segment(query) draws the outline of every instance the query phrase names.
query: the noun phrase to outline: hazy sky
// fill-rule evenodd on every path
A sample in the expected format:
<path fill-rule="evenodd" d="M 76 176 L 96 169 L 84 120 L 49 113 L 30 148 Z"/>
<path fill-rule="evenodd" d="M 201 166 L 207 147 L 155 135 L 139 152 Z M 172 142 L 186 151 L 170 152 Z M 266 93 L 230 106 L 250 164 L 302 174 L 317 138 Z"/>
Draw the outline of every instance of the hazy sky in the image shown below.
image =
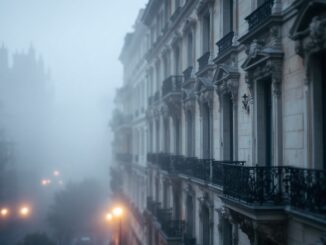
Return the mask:
<path fill-rule="evenodd" d="M 45 63 L 50 69 L 55 91 L 55 112 L 54 120 L 56 141 L 55 141 L 51 165 L 65 166 L 68 174 L 78 176 L 107 174 L 108 158 L 110 150 L 109 131 L 107 125 L 112 107 L 112 102 L 115 90 L 122 82 L 122 68 L 118 60 L 119 55 L 125 34 L 132 30 L 132 26 L 138 14 L 139 9 L 144 7 L 148 0 L 0 0 L 0 42 L 4 43 L 11 52 L 27 50 L 32 42 L 38 54 L 42 55 Z"/>

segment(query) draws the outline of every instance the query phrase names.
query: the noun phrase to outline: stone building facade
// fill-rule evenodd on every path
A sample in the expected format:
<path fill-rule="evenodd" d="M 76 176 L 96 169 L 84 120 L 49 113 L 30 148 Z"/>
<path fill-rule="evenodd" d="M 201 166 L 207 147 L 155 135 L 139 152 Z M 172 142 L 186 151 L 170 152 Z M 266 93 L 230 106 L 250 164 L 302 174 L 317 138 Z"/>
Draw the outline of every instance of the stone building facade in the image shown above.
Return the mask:
<path fill-rule="evenodd" d="M 120 196 L 128 209 L 128 221 L 125 228 L 128 233 L 128 244 L 158 245 L 163 244 L 223 245 L 270 244 L 325 244 L 326 221 L 326 179 L 325 175 L 326 149 L 326 103 L 324 94 L 326 83 L 326 0 L 150 0 L 137 19 L 134 32 L 127 35 L 121 57 L 124 68 L 124 85 L 117 93 L 117 109 L 113 118 L 115 169 L 120 172 L 121 180 Z"/>

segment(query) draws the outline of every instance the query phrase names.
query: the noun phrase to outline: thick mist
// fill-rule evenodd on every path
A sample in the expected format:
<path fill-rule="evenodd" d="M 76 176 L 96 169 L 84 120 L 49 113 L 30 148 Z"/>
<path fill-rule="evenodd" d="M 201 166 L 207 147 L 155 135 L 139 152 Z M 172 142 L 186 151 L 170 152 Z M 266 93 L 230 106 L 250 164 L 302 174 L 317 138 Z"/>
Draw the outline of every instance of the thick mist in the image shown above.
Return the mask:
<path fill-rule="evenodd" d="M 10 155 L 10 160 L 4 160 L 5 170 L 0 173 L 0 205 L 16 206 L 23 203 L 30 205 L 33 209 L 33 219 L 27 222 L 24 229 L 20 228 L 23 224 L 7 226 L 11 232 L 9 237 L 16 239 L 24 233 L 33 232 L 40 228 L 47 232 L 46 215 L 53 200 L 54 194 L 72 183 L 76 186 L 82 186 L 93 181 L 101 184 L 101 190 L 109 193 L 109 173 L 111 158 L 111 135 L 109 123 L 113 107 L 113 99 L 116 89 L 122 85 L 122 68 L 118 58 L 126 33 L 132 30 L 132 26 L 140 8 L 145 6 L 146 0 L 119 1 L 111 0 L 28 0 L 0 0 L 0 150 L 3 156 Z M 59 171 L 59 175 L 54 177 L 54 171 Z M 3 229 L 0 223 L 0 237 Z M 49 184 L 51 180 L 51 187 L 45 187 Z"/>
<path fill-rule="evenodd" d="M 51 140 L 48 153 L 49 161 L 39 164 L 49 166 L 49 171 L 54 168 L 62 169 L 63 173 L 70 179 L 79 179 L 84 177 L 95 176 L 105 180 L 110 159 L 110 131 L 107 127 L 111 111 L 114 92 L 122 83 L 121 67 L 118 58 L 125 33 L 131 30 L 139 9 L 145 5 L 146 0 L 130 1 L 96 0 L 49 1 L 35 0 L 26 1 L 18 0 L 2 0 L 0 11 L 0 40 L 11 53 L 20 52 L 27 52 L 31 45 L 34 47 L 37 57 L 42 56 L 45 68 L 50 70 L 50 83 L 52 96 L 49 100 L 51 104 L 51 133 Z"/>

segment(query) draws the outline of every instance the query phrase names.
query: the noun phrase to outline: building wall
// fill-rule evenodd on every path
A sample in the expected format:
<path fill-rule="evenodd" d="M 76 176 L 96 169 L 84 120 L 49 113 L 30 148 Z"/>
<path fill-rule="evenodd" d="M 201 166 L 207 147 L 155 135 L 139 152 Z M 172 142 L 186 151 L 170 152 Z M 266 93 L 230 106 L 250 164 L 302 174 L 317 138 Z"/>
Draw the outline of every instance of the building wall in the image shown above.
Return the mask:
<path fill-rule="evenodd" d="M 181 204 L 180 217 L 175 217 L 187 222 L 187 193 L 192 189 L 194 200 L 194 237 L 197 243 L 203 245 L 203 211 L 205 206 L 209 207 L 210 244 L 317 244 L 325 230 L 322 222 L 303 209 L 301 218 L 291 206 L 281 209 L 275 206 L 248 207 L 225 196 L 223 187 L 218 187 L 187 174 L 176 174 L 163 169 L 144 155 L 148 153 L 167 153 L 174 156 L 176 147 L 175 140 L 176 134 L 175 119 L 180 120 L 181 155 L 188 157 L 189 132 L 187 118 L 188 109 L 192 112 L 194 125 L 192 142 L 194 150 L 194 157 L 200 159 L 204 158 L 205 130 L 204 126 L 203 105 L 208 102 L 212 119 L 211 135 L 212 157 L 216 160 L 244 160 L 247 167 L 266 166 L 262 156 L 262 143 L 267 137 L 260 127 L 263 115 L 259 99 L 263 101 L 267 95 L 260 96 L 259 87 L 271 80 L 272 125 L 271 130 L 271 165 L 280 167 L 285 166 L 316 169 L 317 165 L 312 162 L 313 149 L 310 144 L 311 132 L 309 126 L 311 122 L 307 93 L 310 89 L 307 83 L 307 73 L 306 56 L 298 54 L 296 41 L 292 30 L 301 18 L 310 18 L 302 14 L 304 9 L 309 7 L 308 2 L 297 0 L 274 0 L 271 16 L 251 30 L 245 18 L 258 9 L 258 0 L 232 0 L 232 29 L 235 33 L 231 43 L 232 49 L 223 54 L 219 52 L 217 42 L 226 37 L 223 32 L 226 1 L 221 0 L 209 1 L 180 1 L 180 14 L 175 1 L 163 1 L 151 0 L 137 20 L 134 33 L 130 34 L 122 51 L 121 60 L 124 66 L 125 76 L 124 86 L 126 95 L 122 101 L 124 112 L 132 114 L 132 120 L 128 123 L 132 133 L 132 160 L 127 166 L 129 170 L 124 172 L 125 194 L 140 211 L 152 217 L 145 200 L 148 196 L 155 202 L 163 204 L 166 196 L 168 208 L 175 209 L 174 191 L 179 190 Z M 139 221 L 132 224 L 143 244 L 156 244 L 156 234 L 164 234 L 164 228 L 151 221 L 146 226 Z M 203 57 L 205 27 L 203 24 L 205 13 L 211 13 L 210 28 L 210 55 L 204 69 L 200 69 L 198 60 Z M 177 91 L 176 97 L 163 97 L 162 89 L 171 77 L 169 76 L 183 76 L 182 88 Z M 222 99 L 230 94 L 233 102 L 231 111 L 234 120 L 233 137 L 227 137 L 226 106 Z M 170 20 L 164 22 L 164 11 L 169 2 L 173 2 Z M 227 141 L 233 139 L 233 159 L 226 157 Z M 311 7 L 315 4 L 321 8 L 320 12 L 325 14 L 326 2 L 311 1 Z M 180 51 L 180 70 L 176 73 L 177 62 L 174 55 L 177 46 Z M 194 67 L 187 81 L 183 73 L 190 65 Z M 221 69 L 231 69 L 224 73 L 232 78 L 225 79 L 218 76 Z M 193 35 L 193 47 L 188 47 L 188 38 L 190 31 Z M 230 240 L 225 239 L 226 229 L 230 229 Z M 194 54 L 191 61 L 187 60 L 191 49 Z M 193 101 L 187 91 L 196 92 Z M 164 186 L 167 182 L 167 195 L 164 195 Z M 268 62 L 273 63 L 271 70 L 263 70 L 270 67 Z M 157 92 L 160 100 L 153 101 Z M 165 121 L 168 125 L 169 131 L 165 132 Z M 264 64 L 260 68 L 254 61 Z M 223 221 L 231 222 L 229 227 Z M 148 238 L 152 229 L 152 239 Z M 275 59 L 275 53 L 281 54 Z M 266 60 L 261 59 L 266 54 Z M 139 50 L 139 43 L 143 44 Z"/>

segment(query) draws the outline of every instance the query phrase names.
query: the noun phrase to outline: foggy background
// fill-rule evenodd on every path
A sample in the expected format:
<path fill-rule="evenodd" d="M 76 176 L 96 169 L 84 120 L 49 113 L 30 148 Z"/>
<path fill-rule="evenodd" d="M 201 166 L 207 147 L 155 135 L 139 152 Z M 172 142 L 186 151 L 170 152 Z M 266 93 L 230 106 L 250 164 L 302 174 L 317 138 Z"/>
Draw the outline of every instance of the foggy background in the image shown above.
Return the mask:
<path fill-rule="evenodd" d="M 30 165 L 26 162 L 26 168 L 34 171 L 40 170 L 44 176 L 55 169 L 60 169 L 66 181 L 79 179 L 94 176 L 108 184 L 108 172 L 111 155 L 111 136 L 108 123 L 113 105 L 113 98 L 116 88 L 122 85 L 122 68 L 118 60 L 119 53 L 122 47 L 125 34 L 130 31 L 140 8 L 144 7 L 147 0 L 48 0 L 0 0 L 0 42 L 9 50 L 9 57 L 16 53 L 34 51 L 37 59 L 43 59 L 44 70 L 50 73 L 50 79 L 47 85 L 49 91 L 47 95 L 50 111 L 45 117 L 49 120 L 49 129 L 45 129 L 47 140 L 44 145 L 40 142 L 40 156 L 45 155 Z M 33 143 L 33 132 L 24 132 L 22 126 L 22 135 Z M 35 125 L 30 120 L 31 128 Z M 16 125 L 12 125 L 14 132 Z M 34 151 L 38 149 L 34 144 Z"/>

